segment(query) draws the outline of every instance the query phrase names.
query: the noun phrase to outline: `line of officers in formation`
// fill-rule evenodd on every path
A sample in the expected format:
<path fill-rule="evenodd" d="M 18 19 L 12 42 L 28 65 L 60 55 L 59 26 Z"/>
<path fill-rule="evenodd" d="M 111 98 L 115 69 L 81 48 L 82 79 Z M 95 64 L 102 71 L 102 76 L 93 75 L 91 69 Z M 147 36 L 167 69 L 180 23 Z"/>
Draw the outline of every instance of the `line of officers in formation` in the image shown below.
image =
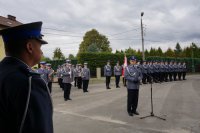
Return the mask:
<path fill-rule="evenodd" d="M 73 85 L 79 89 L 83 89 L 83 93 L 88 92 L 88 87 L 90 76 L 90 70 L 87 66 L 87 63 L 84 63 L 84 65 L 83 69 L 81 64 L 77 64 L 75 68 L 73 65 L 72 65 L 70 60 L 66 60 L 66 63 L 62 64 L 64 65 L 59 65 L 57 70 L 56 73 L 58 80 L 59 85 L 62 89 L 64 92 L 64 99 L 65 101 L 69 100 L 73 100 L 70 98 L 70 94 L 72 85 Z M 40 68 L 35 71 L 40 74 L 42 79 L 44 80 L 48 87 L 51 93 L 52 89 L 52 85 L 53 79 L 55 73 L 51 66 L 51 64 L 44 62 L 40 62 Z"/>
<path fill-rule="evenodd" d="M 141 84 L 164 82 L 181 80 L 185 80 L 187 69 L 185 62 L 167 61 L 144 61 L 142 62 L 136 59 L 134 55 L 129 58 L 129 65 L 125 67 L 126 66 L 120 65 L 118 61 L 113 68 L 110 64 L 110 59 L 104 67 L 104 75 L 106 79 L 106 89 L 110 89 L 110 80 L 113 73 L 115 77 L 115 82 L 116 88 L 120 88 L 119 84 L 121 75 L 123 79 L 123 85 L 127 87 L 128 96 L 127 97 L 127 111 L 130 116 L 133 116 L 133 114 L 138 115 L 137 109 L 138 101 L 139 87 Z M 60 87 L 64 92 L 64 101 L 71 100 L 70 94 L 72 85 L 78 89 L 82 89 L 84 93 L 88 91 L 88 86 L 90 78 L 90 70 L 87 66 L 87 63 L 85 63 L 83 68 L 81 64 L 77 64 L 75 68 L 72 64 L 70 60 L 65 60 L 67 61 L 63 65 L 59 65 L 56 74 L 58 78 L 58 82 Z M 41 74 L 42 79 L 45 81 L 49 88 L 51 93 L 52 87 L 52 83 L 53 79 L 54 71 L 51 67 L 51 64 L 45 64 L 45 62 L 40 62 L 40 68 L 36 71 Z"/>

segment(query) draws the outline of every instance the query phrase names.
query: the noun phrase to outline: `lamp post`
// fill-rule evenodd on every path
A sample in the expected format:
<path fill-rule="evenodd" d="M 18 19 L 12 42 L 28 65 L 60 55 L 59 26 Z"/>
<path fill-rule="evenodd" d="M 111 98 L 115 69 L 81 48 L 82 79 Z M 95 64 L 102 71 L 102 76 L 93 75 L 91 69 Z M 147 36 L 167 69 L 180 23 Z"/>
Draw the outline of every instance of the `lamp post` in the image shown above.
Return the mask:
<path fill-rule="evenodd" d="M 144 47 L 144 38 L 143 27 L 142 18 L 144 14 L 144 12 L 141 12 L 141 30 L 142 44 L 142 58 L 144 62 L 145 58 Z"/>

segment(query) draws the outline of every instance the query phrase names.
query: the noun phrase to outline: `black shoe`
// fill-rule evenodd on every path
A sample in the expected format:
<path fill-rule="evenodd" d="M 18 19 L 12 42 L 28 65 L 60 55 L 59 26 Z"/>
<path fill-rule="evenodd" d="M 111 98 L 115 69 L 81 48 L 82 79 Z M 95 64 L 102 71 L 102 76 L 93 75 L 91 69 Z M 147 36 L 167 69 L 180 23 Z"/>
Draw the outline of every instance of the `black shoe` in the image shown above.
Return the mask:
<path fill-rule="evenodd" d="M 73 100 L 70 98 L 66 99 L 69 100 Z"/>
<path fill-rule="evenodd" d="M 84 94 L 86 92 L 90 92 L 86 90 L 85 92 L 84 90 Z"/>
<path fill-rule="evenodd" d="M 138 115 L 140 114 L 136 111 L 134 112 L 133 113 L 133 114 Z"/>
<path fill-rule="evenodd" d="M 133 113 L 128 113 L 129 116 L 133 116 Z"/>
<path fill-rule="evenodd" d="M 69 99 L 64 99 L 64 101 L 67 101 Z"/>

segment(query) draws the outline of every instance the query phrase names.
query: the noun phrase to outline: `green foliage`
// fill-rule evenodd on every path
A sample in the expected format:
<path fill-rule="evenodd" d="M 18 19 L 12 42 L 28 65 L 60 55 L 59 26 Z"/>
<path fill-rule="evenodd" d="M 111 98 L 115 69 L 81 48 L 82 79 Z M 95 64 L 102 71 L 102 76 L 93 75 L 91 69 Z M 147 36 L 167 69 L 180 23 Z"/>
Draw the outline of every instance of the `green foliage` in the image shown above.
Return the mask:
<path fill-rule="evenodd" d="M 50 61 L 52 60 L 48 57 L 42 56 L 41 61 L 47 61 L 45 62 Z"/>
<path fill-rule="evenodd" d="M 68 59 L 73 60 L 77 58 L 72 54 L 69 54 Z"/>
<path fill-rule="evenodd" d="M 116 62 L 119 61 L 120 63 L 120 65 L 122 65 L 124 61 L 124 53 L 116 53 L 118 54 L 110 53 L 92 53 L 86 52 L 88 53 L 79 53 L 77 56 L 78 62 L 82 64 L 85 62 L 89 63 L 88 64 L 88 67 L 91 69 L 92 75 L 96 75 L 96 68 L 99 67 L 103 69 L 101 69 L 102 71 L 107 62 L 107 60 L 110 60 L 112 68 L 115 64 L 116 66 Z M 131 54 L 126 54 L 126 57 L 128 58 L 133 55 Z M 138 59 L 140 59 L 142 58 L 137 56 Z"/>
<path fill-rule="evenodd" d="M 89 47 L 88 45 L 87 51 L 90 52 L 100 52 L 100 50 L 95 43 L 93 45 L 92 43 Z"/>
<path fill-rule="evenodd" d="M 60 48 L 56 48 L 53 53 L 54 53 L 53 58 L 55 60 L 64 60 L 65 58 L 65 57 Z"/>
<path fill-rule="evenodd" d="M 165 53 L 165 56 L 168 57 L 174 57 L 175 55 L 172 49 L 170 48 L 169 47 Z"/>
<path fill-rule="evenodd" d="M 92 29 L 91 31 L 86 32 L 83 38 L 83 41 L 81 43 L 79 47 L 79 51 L 78 53 L 86 52 L 90 52 L 94 50 L 97 50 L 99 52 L 109 52 L 109 54 L 112 50 L 110 46 L 110 42 L 109 42 L 107 37 L 106 36 L 99 33 L 96 29 Z M 90 45 L 96 45 L 97 48 L 94 49 L 95 46 L 93 46 L 91 49 L 91 46 L 88 50 L 88 48 Z M 89 50 L 91 51 L 88 51 Z"/>

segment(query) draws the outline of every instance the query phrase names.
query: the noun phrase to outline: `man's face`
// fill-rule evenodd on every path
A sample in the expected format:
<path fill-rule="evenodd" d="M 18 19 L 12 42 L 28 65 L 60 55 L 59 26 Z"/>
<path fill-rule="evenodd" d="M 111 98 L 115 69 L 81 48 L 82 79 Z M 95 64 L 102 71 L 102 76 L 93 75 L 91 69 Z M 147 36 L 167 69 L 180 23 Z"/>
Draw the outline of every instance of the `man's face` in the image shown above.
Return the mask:
<path fill-rule="evenodd" d="M 32 39 L 31 38 L 30 42 L 32 45 L 32 54 L 31 52 L 32 60 L 34 65 L 40 62 L 41 58 L 43 54 L 42 50 L 41 49 L 41 45 L 42 45 L 39 41 Z"/>
<path fill-rule="evenodd" d="M 132 64 L 132 65 L 136 64 L 136 60 L 130 60 L 130 64 Z"/>

